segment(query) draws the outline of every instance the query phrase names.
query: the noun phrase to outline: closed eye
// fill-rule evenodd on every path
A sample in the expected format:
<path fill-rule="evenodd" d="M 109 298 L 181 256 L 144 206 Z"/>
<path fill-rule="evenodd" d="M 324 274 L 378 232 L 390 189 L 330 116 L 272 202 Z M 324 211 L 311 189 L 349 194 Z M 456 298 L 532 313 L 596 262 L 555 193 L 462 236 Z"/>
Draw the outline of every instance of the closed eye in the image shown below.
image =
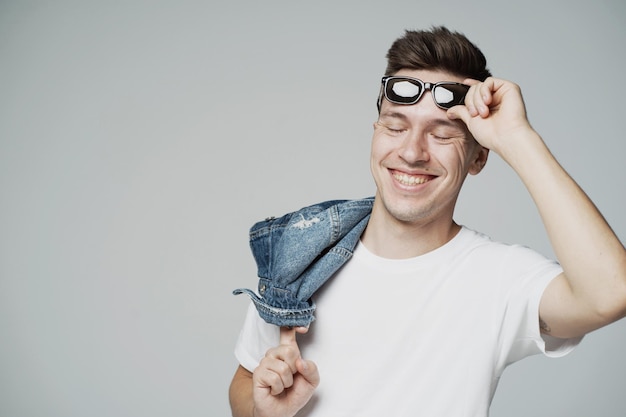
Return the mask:
<path fill-rule="evenodd" d="M 403 133 L 407 131 L 408 130 L 406 127 L 397 125 L 398 124 L 390 124 L 384 123 L 380 121 L 377 121 L 376 124 L 384 129 L 388 134 L 393 135 L 398 135 Z"/>
<path fill-rule="evenodd" d="M 431 137 L 439 141 L 448 141 L 458 139 L 462 140 L 466 137 L 465 132 L 459 130 L 455 128 L 441 128 L 437 129 L 433 129 L 430 133 Z"/>
<path fill-rule="evenodd" d="M 446 136 L 433 134 L 433 137 L 438 140 L 448 140 L 452 138 L 452 136 Z"/>

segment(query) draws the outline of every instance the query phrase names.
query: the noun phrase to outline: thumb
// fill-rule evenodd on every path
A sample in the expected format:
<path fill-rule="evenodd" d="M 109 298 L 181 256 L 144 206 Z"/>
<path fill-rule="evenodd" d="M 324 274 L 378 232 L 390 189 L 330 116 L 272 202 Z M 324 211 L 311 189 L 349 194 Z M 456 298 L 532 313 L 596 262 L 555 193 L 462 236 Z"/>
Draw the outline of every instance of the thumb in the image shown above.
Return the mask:
<path fill-rule="evenodd" d="M 318 386 L 320 381 L 320 377 L 319 372 L 317 366 L 313 361 L 305 360 L 301 358 L 296 362 L 297 371 L 303 376 L 306 381 L 314 387 Z"/>

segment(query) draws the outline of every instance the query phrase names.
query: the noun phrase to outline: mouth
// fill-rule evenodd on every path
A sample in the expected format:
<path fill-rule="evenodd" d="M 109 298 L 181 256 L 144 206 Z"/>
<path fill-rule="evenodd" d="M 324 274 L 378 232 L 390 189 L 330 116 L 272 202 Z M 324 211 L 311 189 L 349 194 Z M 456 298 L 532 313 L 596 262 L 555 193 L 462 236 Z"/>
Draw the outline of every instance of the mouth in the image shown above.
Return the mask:
<path fill-rule="evenodd" d="M 418 175 L 410 175 L 405 173 L 397 172 L 397 171 L 392 173 L 392 176 L 401 184 L 407 186 L 411 186 L 420 185 L 428 182 L 436 178 L 435 176 L 422 174 Z"/>

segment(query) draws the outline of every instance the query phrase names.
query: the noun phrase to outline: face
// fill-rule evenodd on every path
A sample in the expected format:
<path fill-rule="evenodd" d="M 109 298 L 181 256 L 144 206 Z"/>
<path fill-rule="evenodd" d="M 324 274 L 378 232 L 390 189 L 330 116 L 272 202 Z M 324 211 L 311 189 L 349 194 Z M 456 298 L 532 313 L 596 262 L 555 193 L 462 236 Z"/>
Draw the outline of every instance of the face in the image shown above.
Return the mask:
<path fill-rule="evenodd" d="M 374 125 L 370 165 L 377 189 L 373 215 L 382 216 L 405 223 L 442 222 L 450 224 L 459 192 L 468 173 L 478 174 L 486 161 L 487 151 L 475 142 L 462 122 L 448 119 L 446 111 L 435 104 L 430 91 L 426 91 L 417 103 L 412 105 L 402 105 L 383 100 L 378 121 Z M 395 74 L 413 77 L 428 82 L 452 81 L 463 82 L 461 78 L 439 71 L 403 70 Z"/>

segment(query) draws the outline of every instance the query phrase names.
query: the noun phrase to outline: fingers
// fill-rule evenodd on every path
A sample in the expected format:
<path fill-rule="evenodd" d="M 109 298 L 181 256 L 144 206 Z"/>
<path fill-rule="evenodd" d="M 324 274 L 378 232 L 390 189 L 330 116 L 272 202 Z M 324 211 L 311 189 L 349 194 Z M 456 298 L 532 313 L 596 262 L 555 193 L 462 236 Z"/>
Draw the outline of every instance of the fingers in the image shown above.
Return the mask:
<path fill-rule="evenodd" d="M 273 348 L 268 351 L 255 371 L 254 376 L 260 387 L 269 388 L 272 395 L 277 395 L 294 384 L 294 374 L 301 373 L 307 381 L 311 378 L 312 382 L 319 383 L 319 377 L 316 366 L 313 362 L 302 360 L 296 338 L 296 333 L 305 333 L 309 330 L 304 327 L 291 328 L 283 327 L 280 330 L 280 337 L 279 346 Z"/>
<path fill-rule="evenodd" d="M 272 396 L 276 396 L 284 392 L 284 391 L 297 385 L 296 380 L 300 378 L 307 382 L 305 384 L 313 389 L 319 385 L 320 379 L 318 368 L 314 362 L 298 358 L 295 362 L 296 372 L 292 372 L 290 366 L 282 360 L 271 357 L 265 357 L 262 361 L 260 365 L 255 371 L 253 375 L 253 380 L 258 387 L 268 389 Z"/>
<path fill-rule="evenodd" d="M 466 95 L 464 105 L 461 105 L 453 107 L 447 111 L 448 116 L 451 120 L 460 119 L 467 125 L 471 118 L 478 116 L 487 117 L 489 113 L 489 105 L 486 103 L 491 103 L 491 95 L 489 89 L 485 92 L 485 82 L 481 82 L 473 79 L 465 79 L 464 84 L 471 86 Z"/>
<path fill-rule="evenodd" d="M 271 359 L 274 361 L 268 361 L 267 365 L 276 370 L 280 374 L 284 367 L 284 363 L 290 370 L 292 374 L 297 372 L 296 362 L 300 357 L 300 351 L 296 341 L 296 328 L 291 328 L 281 327 L 280 332 L 280 337 L 278 346 L 269 350 L 266 354 L 265 359 Z M 280 366 L 276 366 L 277 363 Z"/>
<path fill-rule="evenodd" d="M 295 328 L 287 327 L 281 327 L 280 330 L 280 345 L 286 345 L 290 346 L 295 345 L 297 346 L 296 339 L 296 330 Z"/>
<path fill-rule="evenodd" d="M 296 333 L 305 334 L 309 329 L 305 327 L 280 327 L 280 345 L 297 345 L 296 340 Z"/>
<path fill-rule="evenodd" d="M 305 333 L 309 330 L 304 327 L 280 327 L 280 333 L 279 346 L 275 349 L 270 350 L 268 354 L 285 361 L 294 373 L 297 371 L 296 366 L 296 361 L 300 356 L 300 352 L 296 338 L 296 333 Z"/>
<path fill-rule="evenodd" d="M 294 372 L 288 363 L 280 359 L 270 356 L 266 356 L 261 362 L 259 366 L 255 371 L 253 375 L 253 379 L 258 386 L 262 388 L 269 388 L 270 394 L 273 395 L 277 395 L 293 385 L 293 378 Z M 293 367 L 297 370 L 294 362 Z"/>
<path fill-rule="evenodd" d="M 490 108 L 493 102 L 493 94 L 496 89 L 496 80 L 490 77 L 483 82 L 469 79 L 464 81 L 469 85 L 472 86 L 466 95 L 465 104 L 471 117 L 479 116 L 484 118 L 489 116 Z"/>

